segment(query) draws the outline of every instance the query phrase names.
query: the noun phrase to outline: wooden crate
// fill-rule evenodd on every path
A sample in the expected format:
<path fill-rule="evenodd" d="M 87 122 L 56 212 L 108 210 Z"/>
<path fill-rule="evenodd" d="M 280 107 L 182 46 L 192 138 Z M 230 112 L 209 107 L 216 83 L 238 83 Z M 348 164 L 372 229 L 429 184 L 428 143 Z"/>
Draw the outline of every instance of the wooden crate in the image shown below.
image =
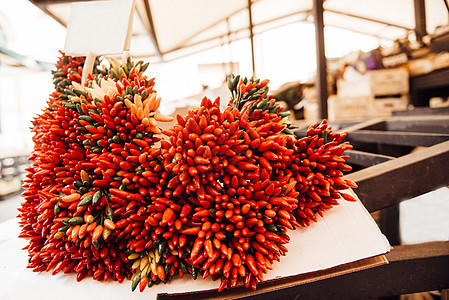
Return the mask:
<path fill-rule="evenodd" d="M 374 96 L 391 95 L 401 95 L 409 93 L 409 74 L 407 69 L 401 68 L 397 68 L 393 69 L 387 69 L 368 71 L 366 74 L 369 84 L 370 90 L 370 94 Z"/>
<path fill-rule="evenodd" d="M 409 101 L 408 95 L 396 95 L 398 96 L 382 97 L 374 97 L 370 96 L 358 97 L 345 97 L 332 96 L 328 98 L 329 120 L 333 121 L 348 120 L 363 120 L 372 118 L 393 116 L 392 115 L 394 111 L 403 110 L 407 109 Z"/>
<path fill-rule="evenodd" d="M 394 97 L 375 97 L 370 100 L 370 108 L 369 117 L 387 117 L 392 116 L 393 112 L 396 111 L 406 110 L 409 103 L 409 99 L 408 95 L 398 95 Z"/>

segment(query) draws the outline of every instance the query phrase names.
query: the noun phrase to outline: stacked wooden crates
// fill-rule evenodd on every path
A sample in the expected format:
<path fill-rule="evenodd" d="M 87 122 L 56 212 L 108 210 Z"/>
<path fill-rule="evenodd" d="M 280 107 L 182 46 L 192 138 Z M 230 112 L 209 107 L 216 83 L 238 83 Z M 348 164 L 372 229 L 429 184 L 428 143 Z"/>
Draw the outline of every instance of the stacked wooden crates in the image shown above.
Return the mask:
<path fill-rule="evenodd" d="M 407 109 L 409 101 L 409 74 L 407 69 L 401 68 L 385 69 L 368 71 L 356 82 L 346 82 L 341 80 L 337 82 L 338 90 L 337 95 L 329 97 L 329 118 L 332 120 L 356 120 L 391 116 L 393 111 Z"/>
<path fill-rule="evenodd" d="M 372 117 L 392 116 L 392 111 L 399 110 L 406 110 L 409 102 L 409 74 L 407 69 L 403 68 L 397 68 L 395 69 L 389 69 L 369 71 L 366 75 L 370 84 L 371 99 L 370 102 L 371 113 Z"/>

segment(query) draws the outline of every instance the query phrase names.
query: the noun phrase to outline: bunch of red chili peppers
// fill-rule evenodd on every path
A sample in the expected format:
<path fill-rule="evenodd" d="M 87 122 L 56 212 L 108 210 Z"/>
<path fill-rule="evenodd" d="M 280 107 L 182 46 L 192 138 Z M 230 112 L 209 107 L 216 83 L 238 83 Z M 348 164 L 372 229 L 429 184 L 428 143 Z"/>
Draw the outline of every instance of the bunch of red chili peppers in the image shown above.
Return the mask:
<path fill-rule="evenodd" d="M 132 290 L 170 281 L 175 276 L 211 277 L 215 280 L 220 279 L 219 291 L 240 284 L 255 289 L 257 284 L 287 250 L 289 239 L 287 231 L 299 226 L 307 226 L 326 210 L 337 204 L 341 197 L 350 201 L 356 200 L 340 191 L 356 185 L 352 181 L 342 179 L 343 171 L 350 171 L 344 151 L 353 147 L 346 142 L 342 143 L 345 133 L 333 133 L 325 121 L 308 127 L 306 138 L 297 139 L 292 133 L 293 127 L 287 120 L 288 116 L 268 93 L 267 80 L 232 78 L 227 81 L 232 96 L 226 109 L 221 112 L 218 98 L 214 102 L 204 97 L 199 108 L 191 109 L 186 116 L 177 115 L 175 124 L 168 130 L 161 131 L 156 122 L 173 120 L 156 112 L 161 101 L 153 89 L 154 79 L 148 79 L 143 74 L 148 64 L 111 60 L 108 68 L 98 60 L 86 84 L 80 84 L 84 59 L 62 55 L 56 65 L 57 70 L 53 72 L 55 88 L 43 113 L 33 120 L 34 146 L 23 195 L 25 200 L 20 208 L 21 237 L 28 239 L 29 267 L 35 271 L 76 272 L 78 281 L 88 275 L 99 281 L 111 279 L 121 282 L 126 278 L 132 279 Z"/>

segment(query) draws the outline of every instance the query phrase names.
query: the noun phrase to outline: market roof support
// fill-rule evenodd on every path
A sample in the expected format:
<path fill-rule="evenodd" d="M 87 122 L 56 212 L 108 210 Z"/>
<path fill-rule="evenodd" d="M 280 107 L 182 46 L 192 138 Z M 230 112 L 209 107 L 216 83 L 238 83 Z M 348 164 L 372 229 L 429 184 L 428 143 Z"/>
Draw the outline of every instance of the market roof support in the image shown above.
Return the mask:
<path fill-rule="evenodd" d="M 251 49 L 252 67 L 253 76 L 255 77 L 255 62 L 254 43 L 253 25 L 252 16 L 252 0 L 248 0 L 248 5 L 249 23 L 249 29 L 250 35 Z"/>
<path fill-rule="evenodd" d="M 414 5 L 415 25 L 415 31 L 417 39 L 420 43 L 422 41 L 422 37 L 426 35 L 427 34 L 426 25 L 426 15 L 425 4 L 425 0 L 414 0 Z"/>
<path fill-rule="evenodd" d="M 143 1 L 144 3 L 145 11 L 149 26 L 145 26 L 148 33 L 158 54 L 160 59 L 163 60 L 163 55 L 161 50 L 159 44 L 157 36 L 154 25 L 154 22 L 152 14 L 150 5 L 149 0 L 145 0 Z"/>
<path fill-rule="evenodd" d="M 316 85 L 318 105 L 318 119 L 326 119 L 328 116 L 327 97 L 328 99 L 327 82 L 327 78 L 326 61 L 324 41 L 324 32 L 323 9 L 323 0 L 313 0 L 313 6 L 312 10 L 314 18 L 315 30 L 316 50 L 317 70 L 316 81 Z"/>

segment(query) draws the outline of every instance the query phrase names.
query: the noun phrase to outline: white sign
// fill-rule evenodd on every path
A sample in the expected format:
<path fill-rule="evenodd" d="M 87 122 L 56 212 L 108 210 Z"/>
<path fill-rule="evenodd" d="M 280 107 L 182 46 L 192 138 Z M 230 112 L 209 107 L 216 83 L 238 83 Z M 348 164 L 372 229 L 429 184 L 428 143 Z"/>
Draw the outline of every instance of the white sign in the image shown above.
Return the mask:
<path fill-rule="evenodd" d="M 135 3 L 135 0 L 115 0 L 111 1 L 97 1 L 72 3 L 70 19 L 67 28 L 67 33 L 64 51 L 67 55 L 76 56 L 86 56 L 92 53 L 96 55 L 120 54 L 129 49 L 131 36 L 132 21 Z"/>

